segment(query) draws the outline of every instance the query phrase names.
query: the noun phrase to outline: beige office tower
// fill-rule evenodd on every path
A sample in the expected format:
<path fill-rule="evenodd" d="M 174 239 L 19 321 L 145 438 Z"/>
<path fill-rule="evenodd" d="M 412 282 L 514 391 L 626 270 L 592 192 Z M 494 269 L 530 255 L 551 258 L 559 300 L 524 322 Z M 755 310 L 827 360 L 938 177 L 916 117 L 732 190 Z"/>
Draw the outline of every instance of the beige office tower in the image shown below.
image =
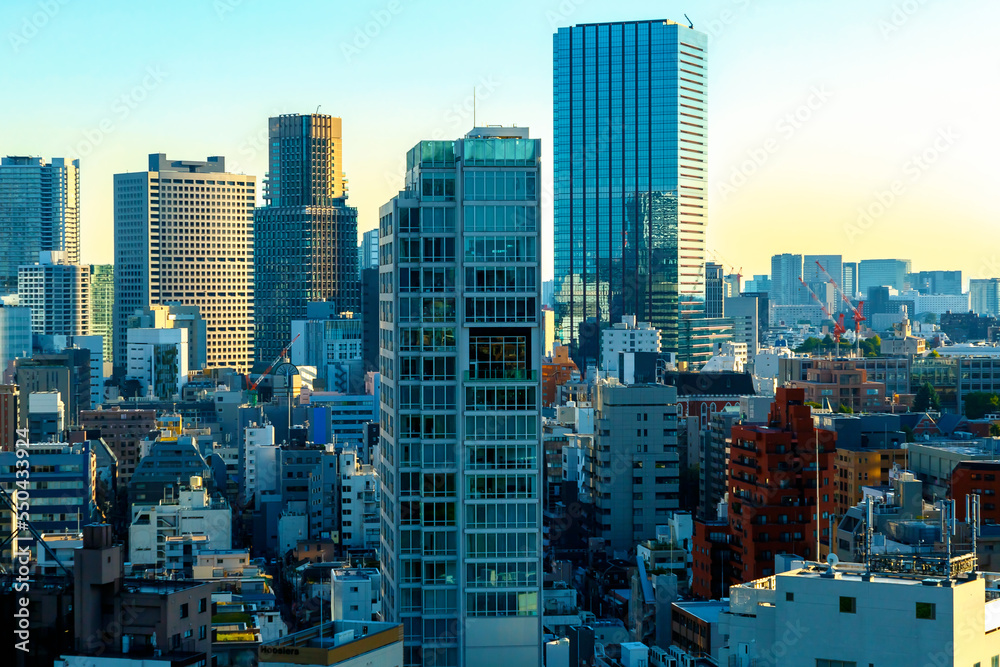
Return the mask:
<path fill-rule="evenodd" d="M 206 162 L 168 160 L 165 154 L 150 154 L 148 171 L 115 175 L 115 265 L 114 366 L 125 367 L 127 351 L 126 332 L 129 315 L 156 304 L 178 304 L 198 307 L 206 325 L 206 361 L 208 367 L 230 367 L 245 373 L 252 362 L 253 312 L 252 280 L 253 262 L 252 219 L 256 193 L 255 176 L 226 173 L 224 157 L 209 157 Z"/>

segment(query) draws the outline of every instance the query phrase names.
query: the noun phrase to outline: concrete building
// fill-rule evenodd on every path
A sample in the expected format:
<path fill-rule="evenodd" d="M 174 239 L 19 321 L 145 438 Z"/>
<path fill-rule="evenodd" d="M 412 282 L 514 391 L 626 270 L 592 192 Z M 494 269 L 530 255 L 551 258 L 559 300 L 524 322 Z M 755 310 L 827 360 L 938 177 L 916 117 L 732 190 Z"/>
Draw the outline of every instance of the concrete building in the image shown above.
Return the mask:
<path fill-rule="evenodd" d="M 32 352 L 32 309 L 22 306 L 10 306 L 0 305 L 0 382 L 8 368 L 17 357 L 29 357 Z"/>
<path fill-rule="evenodd" d="M 104 344 L 103 337 L 96 335 L 83 336 L 61 335 L 33 335 L 35 353 L 52 354 L 60 354 L 73 349 L 86 349 L 89 353 L 90 387 L 90 405 L 96 409 L 105 399 L 104 392 L 105 388 L 104 383 L 108 376 L 105 372 Z"/>
<path fill-rule="evenodd" d="M 342 546 L 348 549 L 374 551 L 378 549 L 380 520 L 379 509 L 378 477 L 374 466 L 362 463 L 357 448 L 345 448 L 339 455 L 341 505 L 340 538 Z"/>
<path fill-rule="evenodd" d="M 58 391 L 32 393 L 28 395 L 28 418 L 27 427 L 31 437 L 39 442 L 55 442 L 61 440 L 65 429 L 65 406 Z"/>
<path fill-rule="evenodd" d="M 113 360 L 113 345 L 114 329 L 113 324 L 114 300 L 114 264 L 105 265 L 90 265 L 90 292 L 91 334 L 101 336 L 103 348 L 103 359 L 109 363 Z"/>
<path fill-rule="evenodd" d="M 163 154 L 150 154 L 147 171 L 115 174 L 115 263 L 114 365 L 123 368 L 127 363 L 127 322 L 135 310 L 169 302 L 198 307 L 206 325 L 206 363 L 209 368 L 230 367 L 244 373 L 250 368 L 254 320 L 253 293 L 250 283 L 253 271 L 253 241 L 251 233 L 251 217 L 256 196 L 255 176 L 226 173 L 224 157 L 211 157 L 205 162 L 170 160 Z"/>
<path fill-rule="evenodd" d="M 156 438 L 156 410 L 122 409 L 116 405 L 108 409 L 81 411 L 79 419 L 80 426 L 87 434 L 89 438 L 104 440 L 118 460 L 117 470 L 119 486 L 127 486 L 141 456 L 141 441 Z"/>
<path fill-rule="evenodd" d="M 0 451 L 6 451 L 13 450 L 18 439 L 17 432 L 19 425 L 19 409 L 18 405 L 20 397 L 18 385 L 0 384 Z"/>
<path fill-rule="evenodd" d="M 812 367 L 806 371 L 806 379 L 802 381 L 792 381 L 789 386 L 803 389 L 807 401 L 816 403 L 823 407 L 829 406 L 833 410 L 844 408 L 856 412 L 877 412 L 887 410 L 885 385 L 868 381 L 866 370 L 857 368 L 853 359 L 816 359 Z"/>
<path fill-rule="evenodd" d="M 528 128 L 478 127 L 456 141 L 422 141 L 408 152 L 405 189 L 380 209 L 381 406 L 379 478 L 382 503 L 381 558 L 384 618 L 402 623 L 407 641 L 402 664 L 419 665 L 428 660 L 456 667 L 541 663 L 541 385 L 539 377 L 543 336 L 541 325 L 540 140 L 529 138 Z"/>
<path fill-rule="evenodd" d="M 872 287 L 888 286 L 900 292 L 906 289 L 907 276 L 911 271 L 911 260 L 893 259 L 867 259 L 859 261 L 858 282 L 858 292 L 863 295 Z"/>
<path fill-rule="evenodd" d="M 331 591 L 331 616 L 332 620 L 370 621 L 380 613 L 380 603 L 379 599 L 381 578 L 378 569 L 341 569 L 332 571 L 330 579 Z"/>
<path fill-rule="evenodd" d="M 343 170 L 342 118 L 321 114 L 286 114 L 268 119 L 268 170 L 264 194 L 265 206 L 255 209 L 253 226 L 254 264 L 253 285 L 257 308 L 257 335 L 253 345 L 256 361 L 270 363 L 291 340 L 291 320 L 307 318 L 307 304 L 312 301 L 330 301 L 341 311 L 356 311 L 359 305 L 357 209 L 347 205 L 348 189 Z"/>
<path fill-rule="evenodd" d="M 592 365 L 598 356 L 601 331 L 628 313 L 662 331 L 664 352 L 678 351 L 678 321 L 704 314 L 704 270 L 707 215 L 707 34 L 668 19 L 579 25 L 558 28 L 553 40 L 554 80 L 554 248 L 556 339 L 572 348 L 571 356 L 581 365 Z M 637 71 L 659 72 L 650 78 L 625 76 L 622 64 L 635 62 Z M 592 124 L 617 130 L 601 137 L 587 128 Z M 617 179 L 621 174 L 621 187 L 603 188 L 605 180 Z M 609 90 L 616 87 L 621 94 L 604 100 Z"/>
<path fill-rule="evenodd" d="M 206 366 L 207 329 L 205 320 L 202 316 L 198 305 L 186 305 L 176 302 L 169 302 L 164 304 L 154 304 L 147 308 L 138 309 L 127 317 L 127 327 L 143 329 L 186 329 L 188 368 L 193 371 L 203 370 Z"/>
<path fill-rule="evenodd" d="M 595 390 L 595 435 L 589 465 L 593 471 L 590 478 L 595 506 L 595 536 L 606 539 L 610 549 L 616 551 L 628 550 L 641 541 L 655 538 L 657 525 L 665 523 L 669 514 L 680 508 L 680 458 L 677 436 L 677 392 L 675 388 L 661 385 L 637 385 L 627 386 L 599 383 Z"/>
<path fill-rule="evenodd" d="M 377 228 L 364 232 L 361 236 L 361 241 L 358 247 L 358 266 L 359 274 L 366 269 L 378 269 L 379 263 L 379 230 Z"/>
<path fill-rule="evenodd" d="M 772 306 L 802 305 L 810 303 L 808 294 L 799 281 L 803 274 L 803 255 L 786 253 L 772 256 L 771 265 L 769 300 Z"/>
<path fill-rule="evenodd" d="M 18 282 L 18 267 L 38 263 L 41 252 L 50 251 L 64 252 L 68 263 L 75 264 L 80 261 L 80 205 L 79 160 L 69 161 L 63 158 L 54 158 L 48 163 L 37 157 L 9 156 L 0 159 L 0 287 L 15 287 Z"/>
<path fill-rule="evenodd" d="M 201 549 L 228 550 L 232 548 L 232 510 L 222 498 L 212 498 L 204 487 L 200 477 L 192 477 L 187 488 L 181 487 L 176 497 L 167 496 L 155 505 L 133 504 L 131 508 L 131 520 L 129 530 L 129 561 L 136 566 L 164 567 L 168 557 L 167 542 L 170 538 L 182 538 L 190 536 L 205 536 Z"/>
<path fill-rule="evenodd" d="M 181 485 L 187 484 L 191 477 L 201 477 L 203 486 L 210 490 L 214 487 L 212 471 L 201 452 L 195 439 L 191 436 L 161 435 L 149 447 L 148 452 L 141 456 L 128 485 L 128 505 L 156 505 L 166 498 L 177 498 Z"/>
<path fill-rule="evenodd" d="M 277 472 L 279 450 L 275 443 L 274 425 L 268 424 L 260 425 L 254 424 L 245 428 L 244 437 L 243 471 L 241 477 L 241 485 L 242 498 L 246 502 L 262 493 L 276 493 L 279 488 Z"/>
<path fill-rule="evenodd" d="M 729 609 L 720 615 L 720 629 L 729 639 L 719 654 L 719 663 L 739 667 L 768 663 L 791 667 L 827 667 L 846 665 L 989 665 L 1000 652 L 993 632 L 1000 626 L 1000 602 L 986 590 L 994 583 L 978 572 L 964 572 L 952 578 L 945 573 L 907 574 L 900 572 L 912 559 L 902 555 L 885 559 L 886 568 L 867 574 L 863 565 L 844 564 L 831 569 L 824 565 L 796 569 L 731 588 Z M 955 568 L 961 571 L 966 562 L 954 558 Z"/>
<path fill-rule="evenodd" d="M 979 315 L 996 316 L 1000 315 L 1000 278 L 974 279 L 970 280 L 969 294 L 971 310 Z"/>
<path fill-rule="evenodd" d="M 65 406 L 64 422 L 68 427 L 77 425 L 79 411 L 92 408 L 92 381 L 89 349 L 70 348 L 58 353 L 36 353 L 30 358 L 20 358 L 15 361 L 14 377 L 23 397 L 37 392 L 59 391 Z M 28 401 L 21 401 L 19 420 L 23 427 L 27 422 Z"/>
<path fill-rule="evenodd" d="M 766 424 L 741 424 L 733 427 L 730 451 L 729 500 L 728 516 L 732 543 L 732 583 L 740 583 L 772 574 L 776 553 L 796 553 L 808 558 L 816 558 L 822 535 L 828 535 L 827 520 L 833 509 L 835 433 L 815 429 L 803 389 L 779 387 Z M 821 528 L 821 535 L 817 534 L 817 521 Z"/>
<path fill-rule="evenodd" d="M 736 296 L 726 298 L 724 306 L 726 318 L 733 322 L 733 331 L 732 338 L 734 343 L 746 345 L 749 361 L 752 363 L 761 344 L 761 338 L 760 299 L 755 296 Z"/>
<path fill-rule="evenodd" d="M 627 315 L 622 317 L 621 322 L 613 324 L 602 332 L 601 359 L 602 369 L 615 375 L 619 370 L 620 354 L 632 352 L 650 352 L 658 355 L 661 350 L 661 333 L 647 322 L 637 322 L 634 315 Z"/>
<path fill-rule="evenodd" d="M 363 367 L 366 373 L 370 371 L 377 372 L 379 368 L 379 342 L 378 338 L 379 326 L 379 272 L 377 268 L 361 270 L 361 313 L 363 332 L 363 344 L 362 349 Z"/>
<path fill-rule="evenodd" d="M 125 379 L 138 383 L 137 396 L 154 396 L 163 400 L 172 400 L 179 396 L 188 378 L 188 331 L 184 329 L 156 329 L 130 328 L 127 333 L 128 353 Z"/>
<path fill-rule="evenodd" d="M 39 255 L 39 264 L 23 265 L 18 270 L 18 292 L 20 305 L 31 309 L 32 333 L 42 335 L 90 335 L 91 321 L 90 290 L 90 265 L 69 264 L 66 252 L 42 251 Z"/>

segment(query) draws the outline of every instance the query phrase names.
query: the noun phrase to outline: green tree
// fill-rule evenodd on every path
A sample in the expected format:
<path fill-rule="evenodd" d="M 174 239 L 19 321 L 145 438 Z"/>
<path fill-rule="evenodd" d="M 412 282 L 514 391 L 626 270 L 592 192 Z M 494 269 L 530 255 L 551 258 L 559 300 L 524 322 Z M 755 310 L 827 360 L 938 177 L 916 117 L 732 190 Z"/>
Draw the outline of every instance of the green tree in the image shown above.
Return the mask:
<path fill-rule="evenodd" d="M 794 349 L 796 353 L 813 353 L 821 346 L 822 342 L 819 338 L 813 337 L 808 337 L 801 345 Z"/>
<path fill-rule="evenodd" d="M 938 314 L 933 312 L 929 312 L 924 315 L 923 321 L 927 324 L 938 324 Z"/>
<path fill-rule="evenodd" d="M 905 441 L 909 443 L 911 442 L 915 442 L 915 435 L 913 429 L 909 426 L 904 426 L 902 427 L 905 437 Z"/>
<path fill-rule="evenodd" d="M 971 419 L 981 419 L 986 415 L 1000 413 L 1000 396 L 995 393 L 985 392 L 973 392 L 968 394 L 964 398 L 964 408 L 965 416 Z"/>
<path fill-rule="evenodd" d="M 929 410 L 939 411 L 941 406 L 939 397 L 935 388 L 929 382 L 925 382 L 917 391 L 914 402 L 914 410 L 918 412 L 925 412 Z"/>
<path fill-rule="evenodd" d="M 817 402 L 811 401 L 807 401 L 806 400 L 805 405 L 815 410 L 822 409 L 822 406 Z"/>
<path fill-rule="evenodd" d="M 837 410 L 838 413 L 849 414 L 853 414 L 854 410 L 849 406 L 845 404 L 841 403 Z"/>
<path fill-rule="evenodd" d="M 990 436 L 995 438 L 1000 436 L 1000 423 L 995 422 L 990 425 L 989 432 Z"/>

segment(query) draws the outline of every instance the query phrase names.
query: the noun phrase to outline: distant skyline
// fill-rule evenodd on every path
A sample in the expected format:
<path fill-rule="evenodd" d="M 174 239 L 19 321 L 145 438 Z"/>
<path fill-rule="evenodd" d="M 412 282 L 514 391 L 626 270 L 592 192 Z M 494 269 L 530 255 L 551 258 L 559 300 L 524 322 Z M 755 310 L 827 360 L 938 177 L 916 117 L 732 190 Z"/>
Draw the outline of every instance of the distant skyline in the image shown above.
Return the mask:
<path fill-rule="evenodd" d="M 405 152 L 422 138 L 459 138 L 473 127 L 473 88 L 477 123 L 527 126 L 542 140 L 544 241 L 551 244 L 552 35 L 560 25 L 640 19 L 690 20 L 709 36 L 709 259 L 721 262 L 727 272 L 742 267 L 745 278 L 769 271 L 770 256 L 781 252 L 843 254 L 848 259 L 895 257 L 912 259 L 914 270 L 962 269 L 967 279 L 1000 276 L 999 200 L 994 196 L 994 156 L 1000 154 L 1000 135 L 994 127 L 998 96 L 991 78 L 1000 63 L 1000 47 L 993 38 L 1000 5 L 969 0 L 815 3 L 766 0 L 619 2 L 512 0 L 502 9 L 455 1 L 403 0 L 337 6 L 319 2 L 267 4 L 259 0 L 209 0 L 170 7 L 110 1 L 97 5 L 58 0 L 0 4 L 0 82 L 6 103 L 0 109 L 0 155 L 81 158 L 81 255 L 86 263 L 112 262 L 112 174 L 144 170 L 149 152 L 192 161 L 222 154 L 230 169 L 265 178 L 267 117 L 282 113 L 326 113 L 343 118 L 345 172 L 350 184 L 350 204 L 359 208 L 359 233 L 376 226 L 378 209 L 402 187 Z M 551 279 L 551 245 L 542 274 Z"/>

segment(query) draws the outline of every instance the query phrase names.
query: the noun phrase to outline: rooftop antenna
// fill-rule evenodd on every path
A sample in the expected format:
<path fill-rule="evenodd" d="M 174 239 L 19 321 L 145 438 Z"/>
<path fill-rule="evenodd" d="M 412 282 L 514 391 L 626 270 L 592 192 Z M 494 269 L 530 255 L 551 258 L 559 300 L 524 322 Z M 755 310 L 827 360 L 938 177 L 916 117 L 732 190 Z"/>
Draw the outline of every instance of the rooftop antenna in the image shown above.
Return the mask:
<path fill-rule="evenodd" d="M 686 13 L 685 12 L 684 17 L 688 22 L 691 29 L 694 29 L 694 27 L 693 23 Z"/>
<path fill-rule="evenodd" d="M 316 112 L 314 113 L 318 114 L 321 107 L 321 104 L 320 104 L 318 106 L 317 104 Z"/>
<path fill-rule="evenodd" d="M 473 94 L 473 128 L 477 127 L 476 126 L 476 89 L 474 85 Z"/>

